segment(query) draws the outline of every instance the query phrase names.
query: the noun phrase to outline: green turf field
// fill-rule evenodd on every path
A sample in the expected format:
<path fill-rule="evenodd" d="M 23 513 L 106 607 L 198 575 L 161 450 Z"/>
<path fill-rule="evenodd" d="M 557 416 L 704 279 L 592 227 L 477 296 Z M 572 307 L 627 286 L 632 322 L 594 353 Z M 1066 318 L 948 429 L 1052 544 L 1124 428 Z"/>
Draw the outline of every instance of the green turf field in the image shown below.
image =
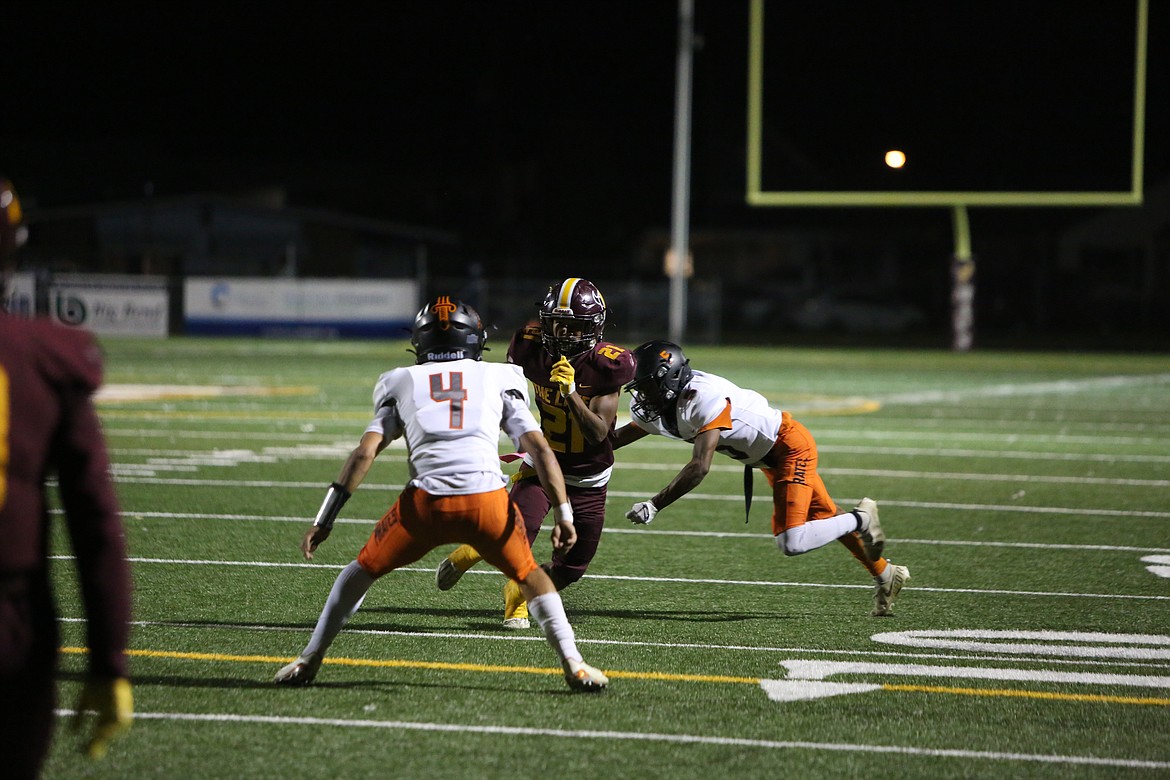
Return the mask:
<path fill-rule="evenodd" d="M 106 340 L 108 396 L 100 404 L 123 508 L 136 590 L 132 646 L 137 718 L 133 730 L 97 765 L 82 759 L 64 718 L 44 775 L 49 778 L 722 778 L 1170 777 L 1170 363 L 1163 355 L 693 348 L 692 364 L 758 390 L 806 423 L 819 442 L 822 475 L 836 500 L 847 508 L 867 494 L 879 500 L 891 559 L 913 574 L 892 618 L 871 618 L 871 580 L 839 544 L 785 559 L 771 541 L 766 483 L 758 474 L 751 523 L 744 524 L 740 466 L 724 457 L 694 494 L 661 512 L 650 527 L 632 527 L 623 512 L 664 485 L 689 456 L 688 446 L 652 437 L 619 452 L 603 544 L 586 578 L 562 594 L 586 659 L 610 673 L 611 689 L 599 696 L 570 695 L 538 629 L 512 634 L 501 629 L 500 574 L 475 568 L 451 592 L 436 591 L 433 573 L 446 548 L 377 583 L 310 688 L 277 688 L 271 675 L 303 647 L 335 575 L 356 553 L 407 477 L 404 448 L 385 451 L 311 565 L 299 557 L 298 540 L 371 414 L 370 394 L 378 373 L 411 360 L 404 343 L 176 340 Z M 82 617 L 68 562 L 56 562 L 64 645 L 61 707 L 72 708 L 84 662 Z M 536 543 L 537 560 L 549 558 L 547 532 Z"/>

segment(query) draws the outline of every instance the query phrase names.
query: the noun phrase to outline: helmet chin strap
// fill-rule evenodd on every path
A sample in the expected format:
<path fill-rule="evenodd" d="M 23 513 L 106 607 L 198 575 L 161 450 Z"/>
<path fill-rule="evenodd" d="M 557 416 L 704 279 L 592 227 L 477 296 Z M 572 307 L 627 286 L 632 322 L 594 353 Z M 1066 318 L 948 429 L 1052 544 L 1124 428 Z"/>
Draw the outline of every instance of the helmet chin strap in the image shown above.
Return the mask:
<path fill-rule="evenodd" d="M 660 414 L 661 419 L 666 428 L 675 436 L 681 438 L 678 427 L 677 418 L 677 400 L 665 402 Z"/>

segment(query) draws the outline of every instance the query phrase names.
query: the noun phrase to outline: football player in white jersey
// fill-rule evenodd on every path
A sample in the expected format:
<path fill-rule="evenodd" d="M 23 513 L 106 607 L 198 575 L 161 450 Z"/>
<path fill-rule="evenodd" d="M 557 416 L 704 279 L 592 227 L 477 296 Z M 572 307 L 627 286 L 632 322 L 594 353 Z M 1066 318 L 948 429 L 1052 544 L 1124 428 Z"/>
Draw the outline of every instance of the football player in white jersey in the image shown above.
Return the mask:
<path fill-rule="evenodd" d="M 583 661 L 561 600 L 548 574 L 534 562 L 521 514 L 508 495 L 498 457 L 499 430 L 506 432 L 517 448 L 529 453 L 544 488 L 552 498 L 555 523 L 552 535 L 554 549 L 569 549 L 576 541 L 573 517 L 558 463 L 530 410 L 525 379 L 515 366 L 481 362 L 486 335 L 479 315 L 468 304 L 443 296 L 425 305 L 416 316 L 411 337 L 418 364 L 383 373 L 376 384 L 373 397 L 375 416 L 328 491 L 315 520 L 304 536 L 300 547 L 307 560 L 327 537 L 342 507 L 364 479 L 377 455 L 393 440 L 403 435 L 407 443 L 410 480 L 392 507 L 384 514 L 355 560 L 343 569 L 335 582 L 308 644 L 295 660 L 278 671 L 274 681 L 279 684 L 308 684 L 316 677 L 326 651 L 347 620 L 355 613 L 373 582 L 393 570 L 412 563 L 439 545 L 466 542 L 481 552 L 484 559 L 515 581 L 561 662 L 567 684 L 575 691 L 598 691 L 607 687 L 607 676 Z"/>
<path fill-rule="evenodd" d="M 890 563 L 882 554 L 885 542 L 876 502 L 864 497 L 853 510 L 840 513 L 817 472 L 817 445 L 808 429 L 786 412 L 771 408 L 762 394 L 740 387 L 720 376 L 692 369 L 679 346 L 669 341 L 649 341 L 634 351 L 636 378 L 625 387 L 631 394 L 631 422 L 614 432 L 615 450 L 652 433 L 693 444 L 691 461 L 651 499 L 635 503 L 625 516 L 636 524 L 648 524 L 658 512 L 698 486 L 707 475 L 716 450 L 763 472 L 773 490 L 772 530 L 778 547 L 788 556 L 802 554 L 836 540 L 842 543 L 870 573 L 875 581 L 873 617 L 893 615 L 893 603 L 910 575 L 908 568 Z"/>
<path fill-rule="evenodd" d="M 615 426 L 622 389 L 635 375 L 631 352 L 602 338 L 608 310 L 600 290 L 586 279 L 572 277 L 551 286 L 539 308 L 539 319 L 515 331 L 507 352 L 507 362 L 516 365 L 531 384 L 543 432 L 565 477 L 567 494 L 574 513 L 577 542 L 571 550 L 556 550 L 548 563 L 542 565 L 560 591 L 582 579 L 601 543 L 608 486 L 614 460 L 609 437 Z M 524 463 L 513 477 L 510 495 L 525 517 L 528 539 L 534 542 L 551 507 L 551 497 L 543 490 L 532 468 Z M 451 552 L 436 570 L 436 585 L 442 590 L 450 589 L 481 558 L 472 546 L 464 545 Z M 513 582 L 504 582 L 504 628 L 527 629 L 530 625 L 527 606 Z"/>

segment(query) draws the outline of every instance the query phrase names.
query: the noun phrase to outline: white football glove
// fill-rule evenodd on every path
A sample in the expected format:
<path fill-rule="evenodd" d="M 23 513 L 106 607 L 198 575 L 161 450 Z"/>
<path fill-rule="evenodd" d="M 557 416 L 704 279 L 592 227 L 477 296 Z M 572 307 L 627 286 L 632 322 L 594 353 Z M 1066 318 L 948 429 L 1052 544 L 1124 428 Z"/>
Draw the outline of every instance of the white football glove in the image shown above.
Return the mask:
<path fill-rule="evenodd" d="M 631 509 L 626 513 L 626 517 L 634 524 L 647 524 L 651 523 L 656 514 L 658 509 L 651 500 L 635 503 Z"/>

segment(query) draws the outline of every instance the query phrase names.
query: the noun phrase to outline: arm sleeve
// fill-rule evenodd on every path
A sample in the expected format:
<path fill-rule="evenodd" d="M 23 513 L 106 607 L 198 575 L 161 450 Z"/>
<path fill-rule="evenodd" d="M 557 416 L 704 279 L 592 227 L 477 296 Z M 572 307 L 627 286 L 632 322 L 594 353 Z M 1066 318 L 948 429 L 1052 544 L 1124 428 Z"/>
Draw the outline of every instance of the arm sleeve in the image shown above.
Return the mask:
<path fill-rule="evenodd" d="M 516 366 L 515 371 L 504 384 L 502 391 L 503 410 L 501 426 L 505 433 L 510 437 L 516 450 L 521 450 L 520 438 L 529 431 L 539 431 L 540 427 L 531 411 L 524 378 Z"/>
<path fill-rule="evenodd" d="M 86 613 L 90 671 L 95 677 L 127 677 L 127 664 L 124 652 L 128 643 L 131 612 L 131 584 L 120 514 L 110 477 L 108 457 L 100 424 L 87 390 L 71 389 L 63 393 L 63 419 L 54 442 L 54 459 L 58 472 L 61 499 L 76 560 L 81 593 Z"/>
<path fill-rule="evenodd" d="M 394 393 L 396 384 L 401 378 L 401 373 L 397 368 L 381 375 L 375 385 L 372 396 L 374 411 L 374 417 L 364 431 L 381 433 L 388 442 L 402 436 L 404 432 L 402 422 L 397 405 L 397 398 Z"/>
<path fill-rule="evenodd" d="M 393 441 L 403 435 L 403 428 L 394 399 L 390 398 L 388 403 L 377 410 L 373 419 L 366 428 L 365 432 L 381 433 L 387 442 Z"/>

